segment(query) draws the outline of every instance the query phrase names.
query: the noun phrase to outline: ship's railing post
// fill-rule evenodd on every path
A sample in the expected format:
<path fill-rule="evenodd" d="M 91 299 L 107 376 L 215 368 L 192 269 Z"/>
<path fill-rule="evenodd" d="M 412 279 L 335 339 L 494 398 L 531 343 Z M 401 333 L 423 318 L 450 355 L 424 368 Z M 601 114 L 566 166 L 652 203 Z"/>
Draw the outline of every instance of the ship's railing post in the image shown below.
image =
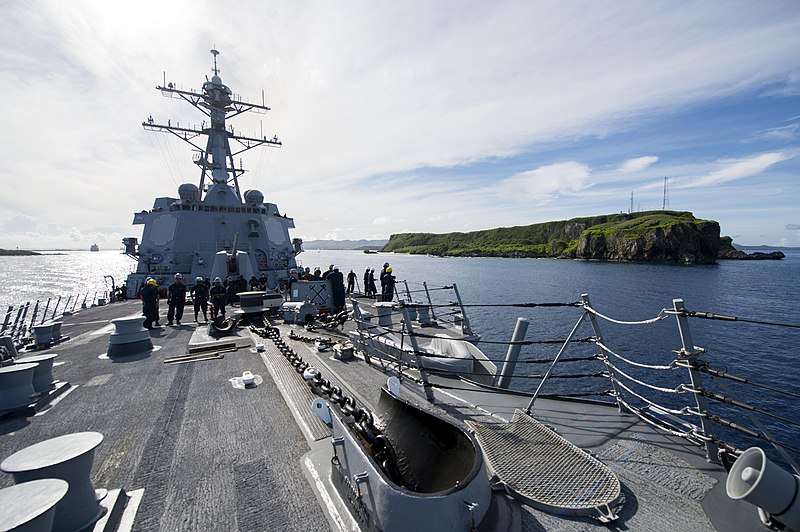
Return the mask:
<path fill-rule="evenodd" d="M 433 305 L 428 287 L 426 281 L 423 281 L 423 286 L 425 290 L 428 303 L 430 310 L 430 314 L 432 319 L 436 319 L 435 313 Z"/>
<path fill-rule="evenodd" d="M 692 388 L 696 392 L 702 390 L 702 383 L 701 374 L 696 368 L 698 357 L 705 351 L 694 345 L 687 317 L 683 312 L 685 308 L 683 299 L 673 299 L 673 307 L 676 313 L 679 332 L 681 338 L 682 348 L 678 356 L 689 363 L 689 372 Z M 717 445 L 714 441 L 713 424 L 708 417 L 707 399 L 699 393 L 693 393 L 697 406 L 706 449 L 706 457 L 709 462 L 719 463 L 719 450 Z"/>
<path fill-rule="evenodd" d="M 512 342 L 509 346 L 507 352 L 501 371 L 498 373 L 495 385 L 498 387 L 508 389 L 515 370 L 516 364 L 522 347 L 520 342 L 524 341 L 528 326 L 528 320 L 518 316 L 512 338 Z"/>
<path fill-rule="evenodd" d="M 16 335 L 18 329 L 21 325 L 23 319 L 23 310 L 25 307 L 24 305 L 20 305 L 17 310 L 16 316 L 10 332 L 11 332 L 12 337 Z"/>
<path fill-rule="evenodd" d="M 408 303 L 412 303 L 412 299 L 411 292 L 410 292 L 407 280 L 403 280 L 404 285 Z"/>
<path fill-rule="evenodd" d="M 0 328 L 0 334 L 4 333 L 8 327 L 10 320 L 10 318 L 14 308 L 13 305 L 9 305 L 5 315 L 3 323 L 2 328 Z"/>
<path fill-rule="evenodd" d="M 613 370 L 608 363 L 607 356 L 603 356 L 604 364 L 609 375 L 619 411 L 622 412 L 623 408 L 619 400 L 621 393 L 615 382 Z M 589 312 L 586 312 L 590 320 L 594 335 L 598 342 L 604 343 L 598 320 L 594 314 Z M 581 299 L 585 305 L 591 308 L 590 300 L 588 294 L 582 294 Z"/>
<path fill-rule="evenodd" d="M 42 314 L 42 319 L 40 323 L 41 325 L 45 322 L 52 297 L 48 297 L 44 310 Z"/>
<path fill-rule="evenodd" d="M 580 326 L 585 318 L 587 313 L 583 312 L 573 328 L 568 337 L 563 344 L 539 384 L 526 409 L 526 413 L 530 415 L 530 412 L 544 385 L 549 378 L 556 365 Z"/>
<path fill-rule="evenodd" d="M 40 303 L 40 300 L 37 300 L 32 313 L 30 322 L 28 328 L 29 329 L 36 323 L 36 319 L 38 315 L 38 311 Z"/>
<path fill-rule="evenodd" d="M 461 331 L 466 334 L 472 336 L 473 332 L 468 318 L 461 298 L 456 283 L 453 283 L 453 289 L 456 296 L 457 300 L 462 316 L 464 325 Z M 517 323 L 519 324 L 519 320 Z M 523 336 L 524 338 L 524 331 Z M 527 330 L 527 324 L 526 327 Z"/>
<path fill-rule="evenodd" d="M 412 327 L 412 323 L 410 317 L 407 307 L 402 307 L 402 311 L 406 330 L 409 336 L 410 343 L 415 354 L 422 382 L 424 387 L 426 398 L 429 402 L 434 402 L 434 396 L 432 388 L 429 383 L 427 373 L 424 369 L 418 343 Z"/>
<path fill-rule="evenodd" d="M 52 320 L 55 320 L 56 313 L 62 299 L 62 297 L 60 294 L 53 309 L 53 311 L 51 317 Z"/>
<path fill-rule="evenodd" d="M 366 327 L 360 307 L 358 303 L 355 299 L 351 299 L 351 304 L 353 309 L 353 313 L 357 326 L 357 330 L 361 341 L 365 348 L 363 351 L 366 364 L 371 364 L 370 356 L 366 348 L 367 344 L 367 339 L 369 339 L 370 332 L 366 331 L 368 336 L 365 340 L 364 331 Z"/>

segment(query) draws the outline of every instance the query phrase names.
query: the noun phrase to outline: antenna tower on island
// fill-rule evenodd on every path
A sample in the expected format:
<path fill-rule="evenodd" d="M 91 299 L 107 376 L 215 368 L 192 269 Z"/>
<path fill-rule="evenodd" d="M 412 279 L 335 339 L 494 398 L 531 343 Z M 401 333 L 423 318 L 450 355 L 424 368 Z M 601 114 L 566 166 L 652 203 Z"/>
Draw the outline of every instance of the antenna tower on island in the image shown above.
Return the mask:
<path fill-rule="evenodd" d="M 631 191 L 630 198 L 630 202 L 629 213 L 633 213 L 634 211 L 634 206 L 633 208 L 634 202 L 634 193 L 635 192 Z"/>
<path fill-rule="evenodd" d="M 662 210 L 668 210 L 669 208 L 669 198 L 668 181 L 668 177 L 664 177 L 663 197 L 662 206 Z"/>

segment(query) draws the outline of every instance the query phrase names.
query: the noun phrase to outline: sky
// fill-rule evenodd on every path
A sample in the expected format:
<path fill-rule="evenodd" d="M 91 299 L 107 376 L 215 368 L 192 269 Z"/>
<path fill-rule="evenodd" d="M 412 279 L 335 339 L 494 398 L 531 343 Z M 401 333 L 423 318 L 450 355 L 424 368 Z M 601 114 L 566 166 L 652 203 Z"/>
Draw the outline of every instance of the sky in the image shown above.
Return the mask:
<path fill-rule="evenodd" d="M 380 239 L 395 233 L 470 231 L 613 213 L 668 208 L 715 220 L 737 245 L 800 246 L 800 3 L 795 1 L 470 1 L 261 1 L 226 3 L 205 1 L 133 2 L 43 0 L 0 2 L 0 76 L 4 94 L 0 175 L 0 247 L 15 249 L 87 248 L 96 241 L 102 249 L 118 249 L 123 236 L 141 236 L 141 226 L 132 226 L 133 213 L 151 208 L 156 196 L 176 197 L 179 183 L 200 183 L 189 145 L 167 134 L 144 131 L 140 123 L 151 115 L 159 123 L 199 124 L 205 117 L 187 103 L 163 97 L 154 87 L 165 80 L 185 89 L 200 89 L 213 64 L 209 49 L 217 48 L 221 80 L 244 99 L 272 107 L 266 115 L 241 115 L 228 122 L 243 136 L 279 136 L 282 148 L 258 148 L 242 154 L 241 190 L 256 188 L 296 221 L 292 237 L 312 239 Z"/>

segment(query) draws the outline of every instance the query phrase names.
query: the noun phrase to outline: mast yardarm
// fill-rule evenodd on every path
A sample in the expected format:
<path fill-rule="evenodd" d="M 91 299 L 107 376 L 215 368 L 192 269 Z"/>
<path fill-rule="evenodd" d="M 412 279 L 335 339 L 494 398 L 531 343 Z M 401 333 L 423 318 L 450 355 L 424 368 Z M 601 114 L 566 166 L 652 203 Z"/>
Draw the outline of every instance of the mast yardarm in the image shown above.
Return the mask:
<path fill-rule="evenodd" d="M 260 139 L 238 135 L 232 127 L 226 127 L 226 120 L 248 111 L 264 114 L 271 109 L 267 106 L 244 102 L 225 85 L 220 77 L 217 62 L 218 50 L 211 49 L 210 53 L 214 56 L 213 77 L 204 83 L 201 92 L 193 90 L 186 91 L 178 89 L 171 82 L 163 86 L 155 86 L 166 97 L 184 99 L 210 119 L 199 127 L 182 128 L 168 121 L 166 125 L 156 123 L 151 116 L 141 124 L 147 130 L 168 132 L 193 146 L 196 152 L 193 160 L 201 169 L 199 189 L 201 194 L 210 192 L 215 185 L 232 186 L 238 198 L 242 199 L 237 177 L 245 173 L 244 169 L 235 167 L 234 160 L 235 156 L 258 146 L 267 145 L 279 148 L 282 144 L 275 135 L 271 140 L 265 136 Z M 206 146 L 202 147 L 194 140 L 201 135 L 208 136 Z M 231 150 L 231 141 L 235 142 L 236 151 Z"/>

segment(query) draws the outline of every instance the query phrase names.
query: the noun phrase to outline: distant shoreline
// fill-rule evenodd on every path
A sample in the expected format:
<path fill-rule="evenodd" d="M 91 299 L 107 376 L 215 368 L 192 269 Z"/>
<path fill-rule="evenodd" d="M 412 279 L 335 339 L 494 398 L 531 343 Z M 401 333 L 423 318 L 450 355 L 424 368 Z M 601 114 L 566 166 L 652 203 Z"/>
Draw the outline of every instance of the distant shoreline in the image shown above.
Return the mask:
<path fill-rule="evenodd" d="M 42 254 L 37 252 L 26 250 L 12 250 L 0 249 L 0 256 L 37 256 Z"/>
<path fill-rule="evenodd" d="M 43 250 L 33 251 L 35 250 L 9 250 L 0 248 L 0 256 L 31 256 L 54 255 L 63 255 L 63 253 L 59 253 L 55 251 L 63 251 L 61 250 L 50 250 L 53 252 L 45 252 L 47 253 L 39 252 Z"/>

